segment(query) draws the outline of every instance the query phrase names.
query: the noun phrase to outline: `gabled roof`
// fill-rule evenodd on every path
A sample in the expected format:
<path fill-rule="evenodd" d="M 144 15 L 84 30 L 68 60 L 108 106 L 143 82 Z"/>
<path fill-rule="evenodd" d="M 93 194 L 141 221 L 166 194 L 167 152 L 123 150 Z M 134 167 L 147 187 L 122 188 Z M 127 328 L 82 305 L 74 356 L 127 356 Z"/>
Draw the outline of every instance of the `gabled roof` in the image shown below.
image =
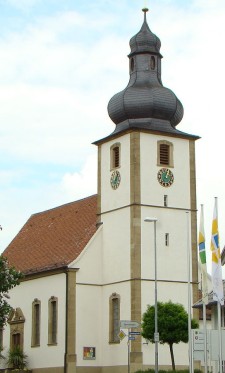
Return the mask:
<path fill-rule="evenodd" d="M 70 203 L 42 212 L 32 215 L 3 253 L 4 256 L 8 258 L 9 263 L 17 269 L 27 274 L 35 273 L 65 267 L 78 257 L 96 231 L 97 194 L 89 197 Z"/>

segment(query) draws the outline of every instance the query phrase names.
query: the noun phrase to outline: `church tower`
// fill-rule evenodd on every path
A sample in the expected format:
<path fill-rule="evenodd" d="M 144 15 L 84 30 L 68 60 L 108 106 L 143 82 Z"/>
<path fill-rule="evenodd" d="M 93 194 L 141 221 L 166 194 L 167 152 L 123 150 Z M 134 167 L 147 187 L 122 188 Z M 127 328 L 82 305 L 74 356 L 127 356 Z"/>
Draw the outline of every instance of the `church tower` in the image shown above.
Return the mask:
<path fill-rule="evenodd" d="M 158 37 L 150 30 L 146 18 L 147 9 L 143 9 L 144 13 L 144 22 L 139 32 L 130 39 L 129 69 L 130 79 L 126 88 L 112 97 L 108 105 L 109 116 L 116 125 L 115 130 L 108 136 L 95 142 L 98 147 L 98 221 L 103 224 L 103 279 L 105 299 L 116 300 L 120 319 L 141 321 L 148 304 L 154 305 L 154 226 L 145 222 L 146 217 L 157 217 L 157 245 L 158 301 L 170 301 L 188 306 L 188 280 L 187 257 L 188 236 L 190 237 L 192 266 L 191 277 L 193 303 L 197 300 L 197 263 L 196 194 L 195 157 L 195 141 L 199 137 L 180 131 L 176 128 L 183 116 L 183 106 L 172 90 L 163 86 L 161 78 L 161 62 L 162 56 L 160 52 L 161 43 Z M 131 345 L 131 364 L 136 368 L 151 363 L 144 356 L 144 347 L 139 336 Z M 108 338 L 111 344 L 118 342 L 114 329 Z M 110 324 L 110 311 L 109 318 L 106 322 Z M 111 307 L 113 312 L 115 301 Z M 160 356 L 159 365 L 162 361 Z"/>

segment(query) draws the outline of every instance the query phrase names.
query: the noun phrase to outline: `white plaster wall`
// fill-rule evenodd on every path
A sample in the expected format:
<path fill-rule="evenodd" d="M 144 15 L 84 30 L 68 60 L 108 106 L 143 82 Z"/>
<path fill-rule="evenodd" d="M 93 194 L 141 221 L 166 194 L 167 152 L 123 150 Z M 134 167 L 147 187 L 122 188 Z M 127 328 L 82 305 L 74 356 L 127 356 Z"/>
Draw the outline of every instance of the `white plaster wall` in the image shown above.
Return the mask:
<path fill-rule="evenodd" d="M 129 134 L 119 137 L 102 145 L 101 148 L 101 158 L 102 162 L 101 167 L 101 207 L 103 212 L 117 208 L 126 205 L 130 204 L 130 190 L 129 186 L 130 182 L 130 135 Z M 121 165 L 118 169 L 121 175 L 121 179 L 120 186 L 116 190 L 112 189 L 110 182 L 112 171 L 110 168 L 110 147 L 118 141 L 121 145 Z"/>
<path fill-rule="evenodd" d="M 102 215 L 103 229 L 103 251 L 102 255 L 103 275 L 103 283 L 107 283 L 126 280 L 130 277 L 130 209 L 128 208 L 119 210 L 110 212 L 110 213 Z"/>
<path fill-rule="evenodd" d="M 102 244 L 103 226 L 100 226 L 96 233 L 88 243 L 86 247 L 82 252 L 78 258 L 69 266 L 72 268 L 79 268 L 76 275 L 76 283 L 97 284 L 102 284 Z"/>
<path fill-rule="evenodd" d="M 188 312 L 188 284 L 176 283 L 178 284 L 173 284 L 169 282 L 157 282 L 157 289 L 158 301 L 166 302 L 170 300 L 174 303 L 179 303 L 183 305 Z M 147 305 L 155 305 L 155 282 L 146 282 L 142 282 L 142 315 L 147 309 Z M 174 344 L 174 349 L 175 361 L 176 365 L 188 365 L 188 344 L 180 343 L 178 344 Z M 154 353 L 155 349 L 154 344 L 149 343 L 148 345 L 143 345 L 143 360 L 144 364 L 149 364 L 154 365 Z M 168 345 L 159 345 L 159 365 L 171 365 L 171 360 L 170 353 Z"/>
<path fill-rule="evenodd" d="M 102 306 L 103 318 L 102 343 L 102 362 L 103 366 L 123 365 L 127 365 L 127 338 L 123 339 L 120 343 L 116 344 L 109 344 L 109 299 L 112 294 L 116 293 L 120 295 L 120 320 L 131 320 L 130 299 L 130 282 L 123 282 L 121 283 L 116 283 L 108 285 L 103 288 L 103 302 Z M 128 331 L 124 329 L 125 334 Z"/>
<path fill-rule="evenodd" d="M 76 328 L 77 332 L 76 339 L 77 365 L 80 366 L 97 366 L 101 364 L 101 343 L 102 321 L 102 286 L 77 285 L 76 292 Z M 96 347 L 96 360 L 83 360 L 83 347 Z"/>
<path fill-rule="evenodd" d="M 142 278 L 154 278 L 154 223 L 144 222 L 145 217 L 156 217 L 158 220 L 156 224 L 156 236 L 157 258 L 157 267 L 158 277 L 160 280 L 181 281 L 188 281 L 187 256 L 187 215 L 185 210 L 158 209 L 154 207 L 142 207 L 142 214 Z M 169 246 L 165 246 L 165 233 L 169 233 Z"/>
<path fill-rule="evenodd" d="M 65 340 L 65 293 L 65 274 L 57 274 L 59 275 L 50 276 L 29 281 L 25 281 L 10 291 L 10 303 L 13 308 L 20 307 L 25 317 L 24 332 L 24 351 L 28 356 L 29 368 L 55 367 L 63 366 L 64 362 Z M 48 301 L 51 296 L 58 297 L 58 342 L 57 346 L 48 346 Z M 32 310 L 32 303 L 36 297 L 41 303 L 41 322 L 40 347 L 31 347 Z M 3 345 L 5 349 L 4 353 L 8 351 L 10 343 L 9 325 L 7 326 L 4 332 L 3 341 Z"/>
<path fill-rule="evenodd" d="M 164 195 L 168 195 L 168 206 L 173 207 L 186 208 L 190 208 L 190 178 L 189 155 L 189 141 L 184 139 L 141 133 L 141 199 L 143 204 L 149 204 L 157 206 L 163 206 L 164 200 Z M 173 149 L 174 167 L 169 167 L 172 171 L 174 175 L 174 183 L 169 187 L 162 187 L 157 180 L 157 174 L 161 167 L 157 165 L 157 141 L 164 140 L 170 141 L 173 145 Z"/>
<path fill-rule="evenodd" d="M 77 283 L 94 284 L 104 284 L 117 281 L 127 280 L 130 276 L 130 208 L 125 208 L 102 215 L 102 224 L 99 229 L 81 254 L 70 266 L 73 268 L 79 268 L 76 279 Z"/>
<path fill-rule="evenodd" d="M 127 349 L 126 340 L 125 340 L 118 344 L 109 344 L 109 297 L 115 292 L 121 296 L 121 319 L 130 319 L 130 283 L 122 283 L 118 284 L 113 284 L 106 286 L 99 286 L 77 285 L 77 318 L 76 322 L 77 328 L 77 338 L 76 342 L 77 348 L 77 366 L 95 366 L 126 365 L 127 361 Z M 83 347 L 96 347 L 96 360 L 83 360 Z"/>

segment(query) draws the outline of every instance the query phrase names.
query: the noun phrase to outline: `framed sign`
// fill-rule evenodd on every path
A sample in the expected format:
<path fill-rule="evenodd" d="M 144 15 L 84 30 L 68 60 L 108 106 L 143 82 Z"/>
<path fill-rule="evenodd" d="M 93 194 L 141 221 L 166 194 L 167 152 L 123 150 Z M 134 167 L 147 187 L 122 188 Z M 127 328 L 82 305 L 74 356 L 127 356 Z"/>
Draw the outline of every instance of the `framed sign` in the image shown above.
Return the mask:
<path fill-rule="evenodd" d="M 96 359 L 96 348 L 94 347 L 83 347 L 83 359 L 86 360 L 92 360 Z"/>

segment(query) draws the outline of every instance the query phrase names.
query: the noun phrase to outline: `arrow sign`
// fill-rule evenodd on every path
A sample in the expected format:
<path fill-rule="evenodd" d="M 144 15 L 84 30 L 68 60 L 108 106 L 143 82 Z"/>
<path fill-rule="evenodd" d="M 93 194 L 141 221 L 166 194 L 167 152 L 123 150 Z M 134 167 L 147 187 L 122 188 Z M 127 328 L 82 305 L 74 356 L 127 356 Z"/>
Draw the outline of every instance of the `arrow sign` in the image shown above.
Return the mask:
<path fill-rule="evenodd" d="M 141 324 L 135 321 L 125 320 L 121 320 L 120 323 L 120 327 L 123 329 L 125 329 L 138 328 L 140 325 Z"/>
<path fill-rule="evenodd" d="M 129 340 L 135 340 L 135 336 L 129 336 Z"/>

